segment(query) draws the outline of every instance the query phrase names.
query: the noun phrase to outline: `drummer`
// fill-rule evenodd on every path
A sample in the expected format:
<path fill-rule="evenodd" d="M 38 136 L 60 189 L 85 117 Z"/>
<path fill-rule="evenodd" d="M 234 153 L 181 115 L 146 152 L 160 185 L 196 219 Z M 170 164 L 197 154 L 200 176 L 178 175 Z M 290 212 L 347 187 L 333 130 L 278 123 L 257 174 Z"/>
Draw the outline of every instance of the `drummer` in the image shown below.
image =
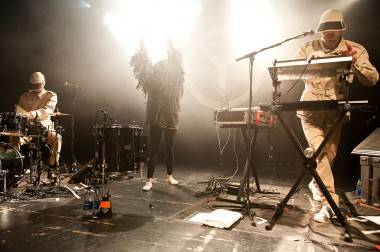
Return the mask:
<path fill-rule="evenodd" d="M 61 150 L 62 142 L 62 136 L 54 131 L 53 123 L 51 120 L 51 116 L 55 109 L 57 102 L 57 95 L 53 92 L 45 89 L 46 80 L 44 75 L 40 72 L 35 72 L 31 74 L 29 83 L 29 90 L 21 95 L 16 106 L 16 112 L 27 116 L 32 125 L 33 124 L 41 123 L 43 127 L 45 127 L 48 133 L 46 139 L 46 143 L 51 147 L 51 154 L 48 161 L 49 167 L 53 168 L 53 172 L 58 167 L 59 163 L 59 154 Z M 22 137 L 17 139 L 15 144 L 18 146 L 22 145 L 30 141 L 30 138 Z"/>

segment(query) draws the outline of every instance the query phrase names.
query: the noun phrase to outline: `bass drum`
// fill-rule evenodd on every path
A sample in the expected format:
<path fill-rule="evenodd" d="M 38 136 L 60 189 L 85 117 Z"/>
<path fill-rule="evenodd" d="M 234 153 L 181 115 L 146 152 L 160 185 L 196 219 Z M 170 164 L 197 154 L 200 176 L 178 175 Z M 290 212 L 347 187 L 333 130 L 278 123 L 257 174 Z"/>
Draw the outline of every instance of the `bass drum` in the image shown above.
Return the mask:
<path fill-rule="evenodd" d="M 104 147 L 105 161 L 107 165 L 107 171 L 112 172 L 123 172 L 136 173 L 140 172 L 142 164 L 145 160 L 146 141 L 143 132 L 143 127 L 138 125 L 124 124 L 112 124 L 110 125 L 106 125 L 104 129 Z M 104 153 L 101 150 L 100 153 Z"/>
<path fill-rule="evenodd" d="M 17 149 L 16 147 L 8 143 L 0 142 L 0 174 L 6 173 L 6 186 L 7 188 L 11 187 L 15 187 L 22 177 L 23 175 L 23 161 L 24 157 L 22 155 Z M 0 184 L 0 190 L 3 191 L 4 184 L 2 181 Z"/>

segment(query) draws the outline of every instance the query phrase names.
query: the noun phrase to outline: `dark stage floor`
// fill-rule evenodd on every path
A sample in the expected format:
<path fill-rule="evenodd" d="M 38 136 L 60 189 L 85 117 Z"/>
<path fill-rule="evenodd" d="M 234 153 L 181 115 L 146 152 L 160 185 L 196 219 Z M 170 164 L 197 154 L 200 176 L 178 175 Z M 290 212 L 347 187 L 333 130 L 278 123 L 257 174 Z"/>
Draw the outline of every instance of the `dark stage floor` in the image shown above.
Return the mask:
<path fill-rule="evenodd" d="M 372 230 L 380 228 L 369 224 L 350 221 L 354 243 L 348 243 L 341 240 L 341 228 L 330 223 L 318 224 L 311 219 L 319 204 L 311 200 L 311 195 L 304 184 L 300 190 L 289 202 L 290 206 L 271 231 L 265 231 L 265 223 L 253 227 L 247 215 L 230 229 L 221 229 L 209 227 L 190 221 L 191 217 L 200 212 L 209 212 L 213 204 L 227 204 L 213 201 L 213 197 L 195 197 L 196 193 L 205 190 L 207 180 L 212 176 L 230 175 L 233 171 L 219 169 L 215 167 L 200 165 L 176 166 L 175 176 L 180 182 L 177 187 L 165 183 L 163 166 L 157 167 L 157 178 L 154 183 L 153 192 L 141 192 L 142 183 L 139 178 L 127 179 L 119 179 L 110 183 L 110 191 L 112 198 L 113 217 L 109 219 L 82 219 L 82 199 L 77 199 L 71 194 L 65 197 L 22 201 L 6 201 L 0 204 L 0 251 L 372 251 L 380 240 L 379 233 L 366 236 L 358 230 Z M 284 197 L 295 178 L 295 174 L 268 174 L 260 174 L 260 181 L 264 190 L 276 192 L 280 194 L 253 194 L 251 200 L 255 203 L 274 204 Z M 265 219 L 270 219 L 274 211 L 254 208 L 256 215 Z M 341 204 L 342 209 L 347 209 L 346 205 Z M 357 210 L 362 211 L 359 207 L 354 205 Z M 233 180 L 240 180 L 238 175 Z"/>

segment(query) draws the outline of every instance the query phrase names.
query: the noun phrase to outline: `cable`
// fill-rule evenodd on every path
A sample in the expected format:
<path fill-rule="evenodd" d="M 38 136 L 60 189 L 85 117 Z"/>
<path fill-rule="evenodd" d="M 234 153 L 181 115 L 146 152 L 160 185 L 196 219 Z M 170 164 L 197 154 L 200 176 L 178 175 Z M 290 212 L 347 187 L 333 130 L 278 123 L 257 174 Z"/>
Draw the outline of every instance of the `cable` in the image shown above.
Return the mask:
<path fill-rule="evenodd" d="M 209 196 L 217 196 L 227 190 L 228 185 L 228 181 L 236 175 L 239 169 L 239 163 L 240 161 L 237 154 L 236 147 L 236 129 L 234 129 L 233 142 L 234 155 L 236 163 L 236 168 L 232 176 L 227 177 L 223 176 L 217 177 L 216 178 L 212 176 L 208 181 L 205 191 L 201 192 L 197 192 L 195 195 L 196 197 Z M 224 146 L 220 150 L 221 157 L 230 137 L 230 133 L 229 136 L 228 140 Z M 217 129 L 218 135 L 218 139 L 220 142 L 219 132 Z M 221 144 L 218 145 L 221 147 Z"/>
<path fill-rule="evenodd" d="M 226 141 L 224 145 L 222 147 L 221 141 L 219 129 L 219 128 L 216 124 L 216 128 L 218 140 L 218 144 L 220 156 L 220 160 L 222 160 L 222 156 L 225 149 L 230 139 L 231 134 L 230 133 L 230 128 L 228 131 L 228 136 Z"/>
<path fill-rule="evenodd" d="M 228 177 L 222 177 L 223 179 L 227 181 L 233 178 L 237 173 L 239 169 L 239 158 L 237 154 L 236 147 L 236 129 L 234 129 L 233 140 L 233 151 L 236 164 L 236 168 L 234 173 L 232 173 L 234 174 Z"/>
<path fill-rule="evenodd" d="M 219 181 L 221 180 L 212 176 L 208 181 L 208 183 L 205 189 L 205 191 L 200 192 L 196 192 L 195 195 L 196 197 L 209 196 L 217 196 L 227 189 L 223 182 Z"/>
<path fill-rule="evenodd" d="M 237 173 L 239 171 L 240 165 L 239 167 L 240 160 L 238 155 L 236 146 L 237 138 L 237 134 L 236 129 L 234 129 L 233 134 L 233 154 L 235 161 L 236 166 L 235 170 L 233 174 L 229 176 L 220 176 L 216 178 L 215 177 L 211 177 L 208 182 L 208 184 L 204 192 L 198 192 L 197 191 L 196 196 L 201 196 L 218 195 L 228 188 L 228 181 L 234 177 Z M 229 127 L 228 131 L 228 135 L 227 139 L 224 144 L 222 144 L 220 130 L 219 132 L 219 128 L 216 124 L 216 129 L 218 141 L 220 160 L 222 160 L 223 153 L 229 142 L 231 137 L 231 130 Z M 218 115 L 219 111 L 217 111 L 216 118 L 218 118 Z"/>
<path fill-rule="evenodd" d="M 301 79 L 304 74 L 306 71 L 312 60 L 315 59 L 315 56 L 313 55 L 307 59 L 307 63 L 304 68 L 302 72 L 299 77 L 286 92 L 283 96 L 285 96 L 289 94 L 295 87 Z M 280 98 L 281 97 L 276 98 L 276 102 L 279 102 L 279 98 Z"/>

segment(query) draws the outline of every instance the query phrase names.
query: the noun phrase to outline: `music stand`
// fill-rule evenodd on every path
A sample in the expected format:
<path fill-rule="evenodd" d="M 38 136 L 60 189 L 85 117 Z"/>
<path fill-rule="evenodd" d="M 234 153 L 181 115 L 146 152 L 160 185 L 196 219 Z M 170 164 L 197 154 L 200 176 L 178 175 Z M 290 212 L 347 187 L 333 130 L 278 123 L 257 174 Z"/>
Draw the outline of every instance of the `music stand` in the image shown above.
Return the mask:
<path fill-rule="evenodd" d="M 304 168 L 289 192 L 279 204 L 274 214 L 269 222 L 266 226 L 266 230 L 271 230 L 282 213 L 290 198 L 296 191 L 306 174 L 306 171 L 310 173 L 330 205 L 338 220 L 344 230 L 344 240 L 352 243 L 352 237 L 348 230 L 348 223 L 341 212 L 321 179 L 316 170 L 317 164 L 316 160 L 342 120 L 351 110 L 351 104 L 348 100 L 348 81 L 352 73 L 351 69 L 352 57 L 348 57 L 336 57 L 322 58 L 314 60 L 302 60 L 275 62 L 273 66 L 269 68 L 276 92 L 278 91 L 276 87 L 280 84 L 279 80 L 299 79 L 301 75 L 307 76 L 316 74 L 321 70 L 321 76 L 326 77 L 338 77 L 344 86 L 345 90 L 345 102 L 340 107 L 338 101 L 334 101 L 336 106 L 329 105 L 323 108 L 323 106 L 313 109 L 310 102 L 306 102 L 307 106 L 303 106 L 301 101 L 298 106 L 284 106 L 279 103 L 279 99 L 275 99 L 271 106 L 260 106 L 264 110 L 270 110 L 274 113 L 295 146 L 298 153 L 302 156 L 304 163 Z M 298 109 L 303 110 L 311 110 L 329 109 L 334 108 L 340 110 L 340 115 L 335 119 L 318 149 L 314 151 L 309 148 L 303 149 L 299 140 L 291 128 L 287 126 L 281 112 L 286 111 L 293 111 Z M 277 93 L 273 96 L 279 97 Z M 310 67 L 309 72 L 307 69 Z"/>

